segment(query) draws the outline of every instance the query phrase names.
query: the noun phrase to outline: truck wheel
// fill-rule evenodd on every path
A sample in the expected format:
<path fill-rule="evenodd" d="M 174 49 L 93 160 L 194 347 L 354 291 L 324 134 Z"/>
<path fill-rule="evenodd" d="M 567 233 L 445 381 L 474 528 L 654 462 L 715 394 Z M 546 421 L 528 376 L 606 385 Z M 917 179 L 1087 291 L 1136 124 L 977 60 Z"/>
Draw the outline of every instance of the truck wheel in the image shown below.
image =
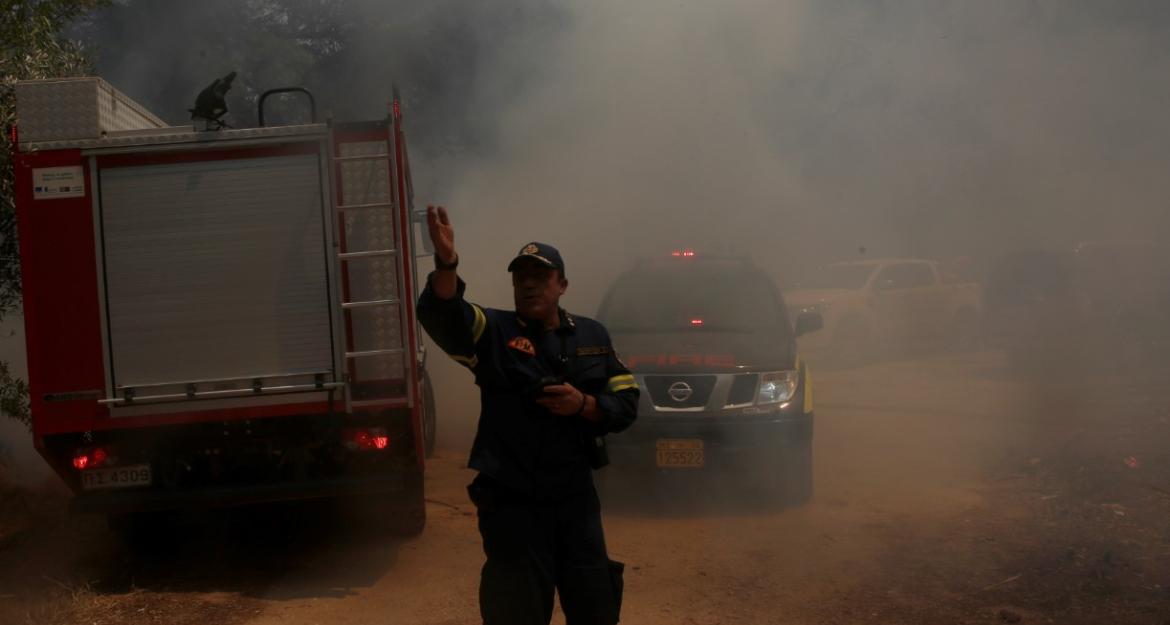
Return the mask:
<path fill-rule="evenodd" d="M 802 506 L 811 499 L 813 491 L 813 479 L 811 438 L 803 441 L 787 442 L 781 445 L 780 450 L 775 462 L 771 463 L 772 473 L 765 485 L 765 499 L 770 507 L 779 508 Z"/>
<path fill-rule="evenodd" d="M 379 505 L 376 516 L 379 526 L 391 535 L 401 537 L 418 535 L 425 528 L 426 520 L 426 505 L 423 484 L 423 473 L 414 471 L 407 479 L 407 485 L 405 490 L 391 495 Z"/>
<path fill-rule="evenodd" d="M 813 492 L 813 479 L 812 450 L 811 439 L 787 448 L 785 458 L 782 464 L 780 503 L 787 506 L 797 506 L 805 504 L 811 500 Z"/>
<path fill-rule="evenodd" d="M 434 456 L 437 438 L 437 414 L 433 388 L 428 373 L 425 369 L 422 373 L 422 391 L 423 407 L 422 422 L 425 457 L 430 458 Z"/>

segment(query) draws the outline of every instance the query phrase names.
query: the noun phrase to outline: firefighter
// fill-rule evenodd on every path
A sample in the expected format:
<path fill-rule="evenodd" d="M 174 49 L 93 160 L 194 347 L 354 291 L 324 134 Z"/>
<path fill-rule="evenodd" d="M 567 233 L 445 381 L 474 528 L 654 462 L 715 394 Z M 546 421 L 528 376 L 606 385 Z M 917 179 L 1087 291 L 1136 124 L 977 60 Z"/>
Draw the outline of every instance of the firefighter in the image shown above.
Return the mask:
<path fill-rule="evenodd" d="M 556 249 L 544 243 L 528 243 L 508 266 L 513 286 L 515 311 L 484 308 L 464 300 L 465 283 L 456 275 L 459 258 L 454 247 L 454 230 L 444 207 L 427 207 L 428 231 L 435 250 L 435 266 L 416 308 L 423 327 L 438 346 L 473 373 L 481 394 L 481 412 L 468 466 L 479 472 L 467 489 L 476 509 L 486 560 L 481 573 L 480 606 L 484 625 L 546 625 L 551 621 L 554 591 L 559 592 L 567 625 L 609 625 L 618 622 L 622 590 L 621 564 L 608 559 L 592 469 L 605 464 L 602 436 L 625 429 L 635 420 L 639 390 L 634 378 L 616 356 L 605 328 L 595 320 L 569 314 L 558 304 L 568 285 L 562 258 Z"/>

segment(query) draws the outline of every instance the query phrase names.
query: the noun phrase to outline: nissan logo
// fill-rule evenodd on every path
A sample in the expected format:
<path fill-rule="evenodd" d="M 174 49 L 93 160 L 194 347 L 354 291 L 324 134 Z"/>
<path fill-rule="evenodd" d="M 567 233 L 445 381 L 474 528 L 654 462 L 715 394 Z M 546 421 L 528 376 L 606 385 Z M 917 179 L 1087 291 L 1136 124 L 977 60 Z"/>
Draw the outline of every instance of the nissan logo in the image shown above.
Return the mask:
<path fill-rule="evenodd" d="M 693 390 L 691 386 L 685 382 L 679 381 L 672 384 L 668 389 L 668 395 L 674 400 L 679 403 L 685 402 L 687 400 L 692 396 Z"/>

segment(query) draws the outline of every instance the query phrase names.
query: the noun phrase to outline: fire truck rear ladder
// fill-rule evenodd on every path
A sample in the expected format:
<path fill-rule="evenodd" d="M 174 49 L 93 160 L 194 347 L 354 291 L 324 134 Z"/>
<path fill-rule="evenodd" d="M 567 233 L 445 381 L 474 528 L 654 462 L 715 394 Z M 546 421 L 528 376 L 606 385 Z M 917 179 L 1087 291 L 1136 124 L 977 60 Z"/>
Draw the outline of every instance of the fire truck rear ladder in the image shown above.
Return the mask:
<path fill-rule="evenodd" d="M 402 265 L 400 261 L 394 263 L 397 272 L 396 289 L 399 295 L 393 298 L 350 301 L 343 294 L 341 304 L 342 310 L 399 305 L 399 328 L 404 340 L 407 321 L 402 292 L 403 286 Z M 339 218 L 348 212 L 372 210 L 388 212 L 392 225 L 391 232 L 397 237 L 399 230 L 395 213 L 393 181 L 389 191 L 390 202 L 350 204 L 339 204 L 336 193 L 331 194 L 335 223 L 341 223 Z M 386 162 L 386 174 L 391 175 L 392 143 L 384 141 L 385 151 L 381 153 L 339 156 L 331 151 L 331 175 L 340 178 L 343 174 L 339 165 L 346 162 L 365 161 Z M 348 344 L 344 354 L 347 377 L 350 373 L 348 363 L 350 359 L 399 355 L 405 358 L 406 348 L 374 348 L 362 349 L 355 336 L 352 345 Z M 337 257 L 341 270 L 352 260 L 379 257 L 398 258 L 400 251 L 396 248 L 379 249 L 350 252 L 346 250 L 346 239 L 342 236 Z M 354 407 L 385 404 L 384 400 L 354 400 L 352 396 L 352 383 L 344 384 L 346 412 L 351 412 Z M 348 275 L 348 271 L 342 271 L 341 275 Z"/>

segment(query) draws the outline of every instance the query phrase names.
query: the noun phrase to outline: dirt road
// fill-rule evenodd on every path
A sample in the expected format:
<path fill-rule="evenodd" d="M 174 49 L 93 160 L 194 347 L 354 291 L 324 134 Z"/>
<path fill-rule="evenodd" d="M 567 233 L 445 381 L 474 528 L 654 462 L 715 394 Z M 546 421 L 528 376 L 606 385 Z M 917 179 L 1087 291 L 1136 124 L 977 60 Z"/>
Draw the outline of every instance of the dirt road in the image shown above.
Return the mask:
<path fill-rule="evenodd" d="M 1034 384 L 1007 374 L 996 353 L 919 359 L 817 374 L 816 493 L 813 503 L 797 510 L 724 512 L 608 510 L 605 523 L 613 557 L 627 563 L 625 622 L 639 624 L 1103 622 L 1170 623 L 1170 466 L 1170 403 L 1157 380 L 1096 378 L 1091 385 L 1062 380 Z M 422 536 L 394 545 L 363 536 L 339 540 L 317 538 L 322 522 L 313 511 L 281 509 L 257 516 L 217 518 L 154 555 L 128 555 L 93 520 L 62 520 L 58 496 L 23 501 L 25 523 L 0 540 L 0 607 L 0 622 L 172 623 L 203 622 L 273 624 L 351 623 L 476 624 L 476 588 L 482 556 L 473 511 L 462 487 L 470 480 L 462 449 L 445 449 L 428 474 L 429 524 Z"/>

